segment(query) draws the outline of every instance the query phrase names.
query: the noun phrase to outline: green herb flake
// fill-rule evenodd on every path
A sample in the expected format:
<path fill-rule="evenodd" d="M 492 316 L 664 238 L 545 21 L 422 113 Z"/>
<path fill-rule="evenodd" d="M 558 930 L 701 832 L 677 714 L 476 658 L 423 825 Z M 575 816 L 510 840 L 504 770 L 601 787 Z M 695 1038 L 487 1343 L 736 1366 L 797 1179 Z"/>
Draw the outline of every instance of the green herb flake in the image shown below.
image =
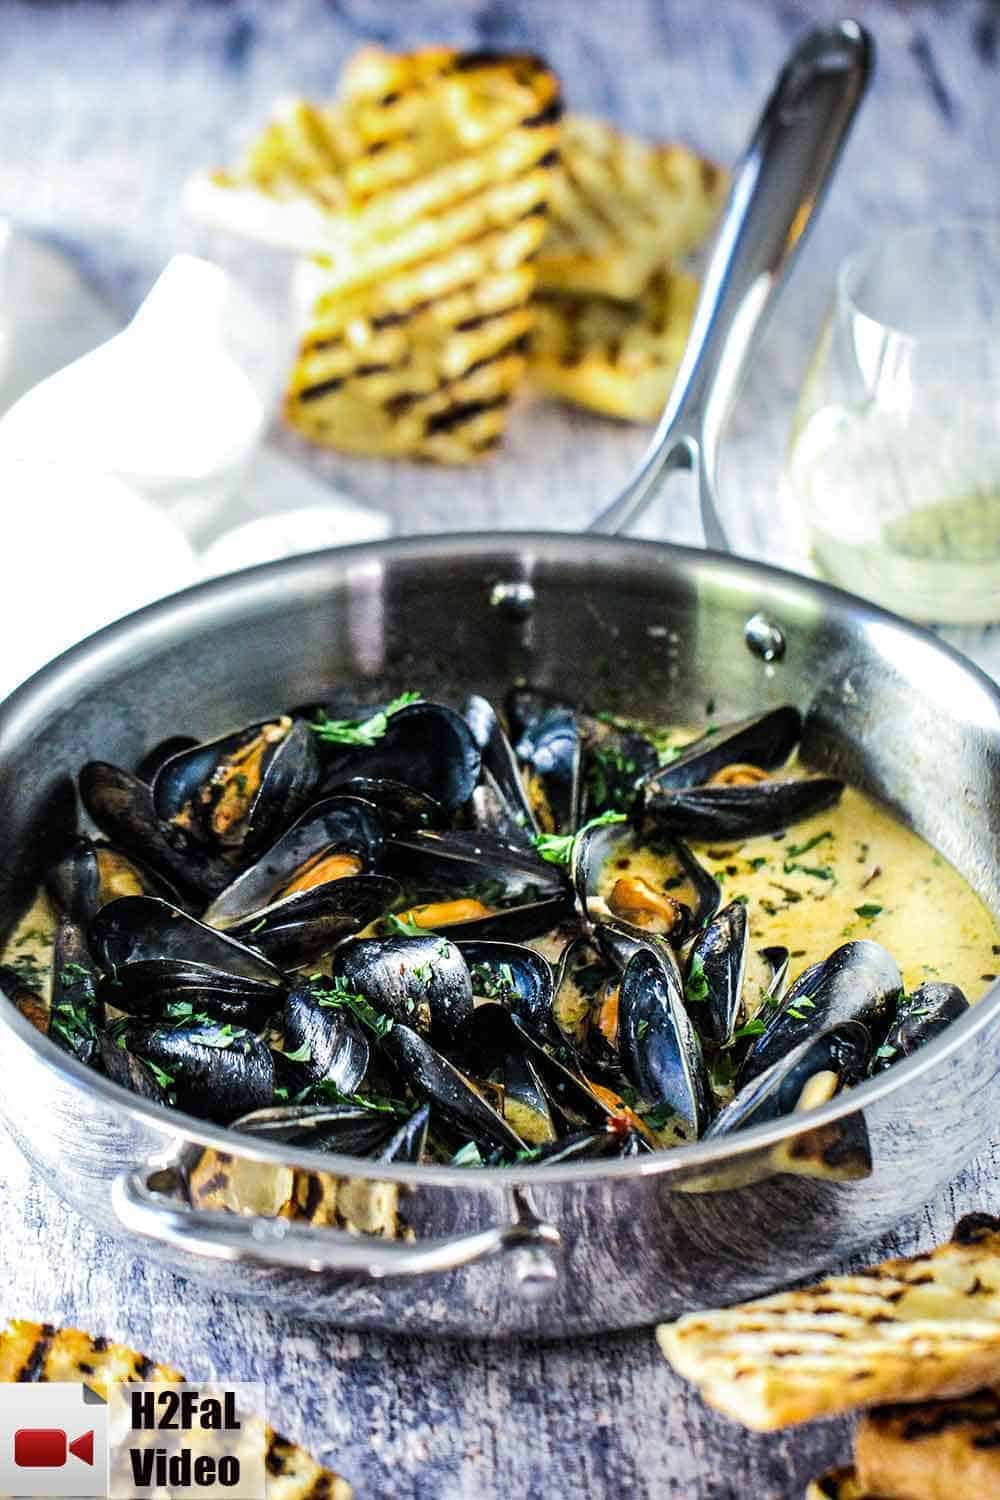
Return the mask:
<path fill-rule="evenodd" d="M 870 902 L 854 908 L 856 915 L 870 921 L 879 915 L 883 910 L 882 904 Z"/>
<path fill-rule="evenodd" d="M 329 987 L 315 989 L 315 995 L 320 1006 L 333 1009 L 346 1009 L 352 1012 L 358 1020 L 377 1036 L 383 1037 L 393 1028 L 393 1019 L 376 1011 L 365 997 L 348 990 L 340 981 L 332 981 Z"/>
<path fill-rule="evenodd" d="M 834 838 L 831 830 L 826 830 L 797 845 L 790 845 L 785 852 L 786 860 L 798 858 L 812 850 L 825 840 Z"/>
<path fill-rule="evenodd" d="M 427 930 L 411 919 L 401 917 L 393 912 L 386 916 L 385 920 L 388 930 L 392 933 L 404 936 L 428 936 Z"/>
<path fill-rule="evenodd" d="M 285 1050 L 283 1055 L 287 1061 L 295 1063 L 305 1063 L 312 1060 L 312 1051 L 310 1043 L 306 1040 L 299 1048 L 294 1051 Z"/>
<path fill-rule="evenodd" d="M 483 1166 L 484 1162 L 478 1147 L 475 1142 L 469 1140 L 451 1159 L 451 1166 Z"/>
<path fill-rule="evenodd" d="M 609 811 L 589 820 L 575 835 L 537 834 L 533 841 L 536 850 L 544 860 L 550 863 L 567 866 L 571 864 L 575 848 L 581 838 L 592 828 L 626 822 L 626 814 L 619 812 Z"/>
<path fill-rule="evenodd" d="M 685 997 L 688 1002 L 701 1003 L 707 1000 L 709 995 L 709 985 L 704 969 L 704 963 L 700 954 L 696 952 L 692 955 L 684 985 Z"/>
<path fill-rule="evenodd" d="M 406 691 L 365 720 L 330 720 L 323 713 L 309 726 L 323 743 L 339 744 L 372 747 L 386 734 L 389 719 L 402 708 L 421 700 L 421 693 Z"/>

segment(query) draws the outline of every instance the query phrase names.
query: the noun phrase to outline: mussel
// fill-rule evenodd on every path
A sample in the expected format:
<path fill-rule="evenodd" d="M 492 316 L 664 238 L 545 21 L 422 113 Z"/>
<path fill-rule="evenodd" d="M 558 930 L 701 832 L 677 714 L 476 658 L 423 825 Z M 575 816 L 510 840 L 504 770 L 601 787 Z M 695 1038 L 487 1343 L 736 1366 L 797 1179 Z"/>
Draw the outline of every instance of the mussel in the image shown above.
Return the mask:
<path fill-rule="evenodd" d="M 685 746 L 666 764 L 653 770 L 644 780 L 644 789 L 647 793 L 655 789 L 682 789 L 704 785 L 733 765 L 756 767 L 769 772 L 785 764 L 800 739 L 802 728 L 801 714 L 794 706 L 785 705 L 745 719 L 713 728 Z"/>
<path fill-rule="evenodd" d="M 326 791 L 353 778 L 385 778 L 402 783 L 431 798 L 450 812 L 467 802 L 479 777 L 481 760 L 479 749 L 467 724 L 455 711 L 440 703 L 418 701 L 400 708 L 387 717 L 383 733 L 370 744 L 341 744 L 324 740 L 322 722 L 318 729 L 325 765 L 323 786 Z"/>
<path fill-rule="evenodd" d="M 598 822 L 585 827 L 574 842 L 571 859 L 571 876 L 582 916 L 599 918 L 609 912 L 612 918 L 634 930 L 669 936 L 672 942 L 681 943 L 694 927 L 702 925 L 715 911 L 721 898 L 718 884 L 684 845 L 673 839 L 644 838 L 625 822 Z"/>
<path fill-rule="evenodd" d="M 65 916 L 58 921 L 53 945 L 52 990 L 49 1011 L 49 1035 L 85 1063 L 93 1063 L 98 1055 L 100 1034 L 105 1024 L 105 1009 L 99 994 L 101 976 L 91 957 L 84 933 L 76 922 Z"/>
<path fill-rule="evenodd" d="M 103 907 L 90 923 L 88 935 L 92 953 L 105 972 L 113 978 L 126 966 L 141 961 L 171 960 L 205 965 L 223 974 L 283 989 L 282 973 L 258 952 L 229 935 L 204 924 L 163 900 L 154 897 L 130 896 L 119 898 Z"/>
<path fill-rule="evenodd" d="M 382 1040 L 382 1046 L 414 1094 L 430 1103 L 434 1117 L 453 1129 L 463 1141 L 470 1139 L 489 1151 L 514 1156 L 527 1150 L 527 1144 L 486 1100 L 474 1084 L 416 1031 L 397 1022 Z"/>
<path fill-rule="evenodd" d="M 315 1083 L 330 1083 L 343 1095 L 354 1095 L 368 1072 L 370 1053 L 369 1042 L 347 1006 L 337 1003 L 333 988 L 322 981 L 305 981 L 291 989 L 285 999 L 282 1016 L 284 1043 L 283 1057 L 300 1065 L 304 1077 Z"/>
<path fill-rule="evenodd" d="M 581 743 L 576 710 L 538 689 L 514 689 L 508 696 L 506 707 L 515 754 L 526 769 L 528 798 L 537 825 L 546 832 L 574 833 L 578 825 L 580 801 Z"/>
<path fill-rule="evenodd" d="M 444 936 L 424 936 L 353 939 L 341 945 L 334 956 L 333 977 L 347 989 L 362 994 L 380 1014 L 408 1024 L 441 1049 L 449 1050 L 455 1046 L 473 1010 L 473 990 L 468 968 L 458 947 Z"/>
<path fill-rule="evenodd" d="M 873 1071 L 881 1071 L 900 1058 L 908 1056 L 931 1040 L 969 1009 L 969 1004 L 962 990 L 957 985 L 936 981 L 926 981 L 908 994 L 901 994 L 883 1043 L 876 1052 L 872 1066 Z"/>
<path fill-rule="evenodd" d="M 622 977 L 619 994 L 619 1047 L 623 1069 L 645 1104 L 659 1111 L 669 1111 L 689 1138 L 696 1139 L 702 1135 L 710 1117 L 711 1090 L 700 1043 L 686 1011 L 679 972 L 660 955 L 641 949 L 630 961 Z"/>
<path fill-rule="evenodd" d="M 261 722 L 175 754 L 162 763 L 151 785 L 157 817 L 172 827 L 183 829 L 194 841 L 241 863 L 255 857 L 301 812 L 316 789 L 320 774 L 319 757 L 314 737 L 305 721 L 283 716 L 271 721 Z"/>
<path fill-rule="evenodd" d="M 554 1014 L 554 984 L 552 967 L 546 959 L 532 949 L 518 944 L 489 941 L 463 941 L 456 945 L 470 973 L 473 994 L 480 999 L 498 1002 L 520 1018 L 541 1040 L 558 1045 L 562 1039 Z"/>
<path fill-rule="evenodd" d="M 170 885 L 126 852 L 108 843 L 79 838 L 59 861 L 46 872 L 45 883 L 56 909 L 84 928 L 100 908 L 118 897 L 145 895 L 159 896 L 178 903 L 179 898 Z"/>
<path fill-rule="evenodd" d="M 720 911 L 695 939 L 689 954 L 685 991 L 697 1029 L 704 1038 L 719 1047 L 725 1047 L 732 1040 L 741 1006 L 748 953 L 748 927 L 746 907 L 743 902 L 732 902 Z"/>
<path fill-rule="evenodd" d="M 345 939 L 365 928 L 398 901 L 401 889 L 394 880 L 378 875 L 349 876 L 289 896 L 232 923 L 225 930 L 227 935 L 256 950 L 281 969 L 292 970 L 313 964 L 326 957 Z"/>
<path fill-rule="evenodd" d="M 239 875 L 211 904 L 203 916 L 206 923 L 223 928 L 285 898 L 376 869 L 383 841 L 381 812 L 375 805 L 361 797 L 344 795 L 326 798 L 307 809 L 252 866 Z"/>
<path fill-rule="evenodd" d="M 805 779 L 762 780 L 749 784 L 716 784 L 677 788 L 652 783 L 646 790 L 643 806 L 644 826 L 651 826 L 670 835 L 705 841 L 742 841 L 760 834 L 778 831 L 827 809 L 838 801 L 843 791 L 843 782 L 827 777 L 810 777 Z"/>
<path fill-rule="evenodd" d="M 493 706 L 483 697 L 471 695 L 463 712 L 482 755 L 482 773 L 479 785 L 473 791 L 470 803 L 470 812 L 476 827 L 495 834 L 514 847 L 533 849 L 535 837 L 540 831 L 520 773 L 516 756 Z"/>
<path fill-rule="evenodd" d="M 789 988 L 780 1004 L 763 1018 L 764 1029 L 755 1039 L 740 1068 L 738 1082 L 741 1086 L 789 1053 L 799 1042 L 850 1021 L 863 1022 L 878 1042 L 885 1033 L 896 1001 L 902 990 L 902 979 L 894 959 L 881 945 L 868 939 L 845 943 L 820 964 L 814 965 Z"/>
<path fill-rule="evenodd" d="M 839 1025 L 800 1042 L 761 1073 L 751 1078 L 716 1117 L 706 1131 L 706 1138 L 723 1135 L 824 1103 L 845 1088 L 863 1079 L 872 1051 L 872 1038 L 867 1028 L 858 1021 L 845 1021 Z"/>
<path fill-rule="evenodd" d="M 146 1065 L 179 1108 L 206 1119 L 224 1123 L 272 1103 L 274 1083 L 273 1062 L 269 1048 L 249 1030 L 228 1025 L 203 1024 L 171 1026 L 130 1020 L 117 1024 L 112 1041 Z"/>
<path fill-rule="evenodd" d="M 398 1123 L 395 1114 L 351 1104 L 328 1105 L 287 1105 L 263 1108 L 247 1113 L 233 1122 L 233 1128 L 241 1133 L 306 1149 L 365 1157 L 381 1152 L 392 1137 Z"/>

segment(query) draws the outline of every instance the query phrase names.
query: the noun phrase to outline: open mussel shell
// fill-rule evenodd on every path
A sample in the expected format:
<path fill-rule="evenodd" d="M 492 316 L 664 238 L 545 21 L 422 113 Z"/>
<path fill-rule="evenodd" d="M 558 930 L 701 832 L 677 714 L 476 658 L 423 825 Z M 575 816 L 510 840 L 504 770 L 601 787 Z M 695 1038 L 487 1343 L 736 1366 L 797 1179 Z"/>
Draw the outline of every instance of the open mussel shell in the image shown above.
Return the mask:
<path fill-rule="evenodd" d="M 690 1013 L 701 1036 L 719 1047 L 726 1046 L 732 1038 L 740 1011 L 748 953 L 748 923 L 746 905 L 741 902 L 732 902 L 720 911 L 695 939 L 689 954 L 685 992 L 690 1004 Z"/>
<path fill-rule="evenodd" d="M 878 1050 L 873 1061 L 873 1071 L 881 1071 L 900 1058 L 908 1056 L 931 1040 L 969 1009 L 969 1003 L 961 989 L 954 984 L 936 981 L 927 981 L 908 994 L 901 995 L 883 1044 Z"/>
<path fill-rule="evenodd" d="M 535 689 L 515 689 L 508 696 L 506 705 L 515 755 L 525 769 L 528 780 L 528 799 L 536 823 L 545 830 L 564 834 L 575 832 L 578 826 L 581 794 L 581 740 L 575 709 Z"/>
<path fill-rule="evenodd" d="M 390 779 L 416 789 L 450 812 L 467 802 L 478 780 L 481 762 L 479 749 L 466 722 L 459 715 L 443 704 L 420 700 L 397 710 L 389 716 L 384 734 L 370 746 L 322 745 L 325 768 L 323 785 L 326 791 L 355 777 Z"/>
<path fill-rule="evenodd" d="M 487 1101 L 470 1080 L 411 1027 L 398 1023 L 382 1038 L 382 1047 L 395 1066 L 400 1076 L 415 1095 L 429 1103 L 436 1121 L 440 1120 L 464 1140 L 470 1139 L 490 1152 L 497 1151 L 509 1156 L 527 1149 L 525 1142 Z"/>
<path fill-rule="evenodd" d="M 233 1123 L 234 1130 L 263 1139 L 324 1152 L 368 1157 L 380 1153 L 396 1128 L 398 1118 L 391 1113 L 348 1104 L 329 1105 L 289 1105 L 264 1108 L 245 1114 Z"/>
<path fill-rule="evenodd" d="M 272 1103 L 275 1075 L 270 1050 L 255 1034 L 242 1028 L 204 1024 L 169 1026 L 130 1020 L 116 1025 L 114 1042 L 123 1042 L 126 1050 L 155 1069 L 179 1108 L 199 1117 L 223 1123 Z"/>
<path fill-rule="evenodd" d="M 113 977 L 126 965 L 140 961 L 166 959 L 203 964 L 228 975 L 283 989 L 284 981 L 281 972 L 259 953 L 228 935 L 208 926 L 158 897 L 121 897 L 103 907 L 92 920 L 88 933 L 91 951 L 102 968 Z"/>
<path fill-rule="evenodd" d="M 126 852 L 109 843 L 79 837 L 59 861 L 46 872 L 45 886 L 56 908 L 84 928 L 100 908 L 113 900 L 126 895 L 158 895 L 179 905 L 179 897 L 170 885 Z"/>
<path fill-rule="evenodd" d="M 652 785 L 647 789 L 643 805 L 644 824 L 684 838 L 706 841 L 725 840 L 744 840 L 761 834 L 777 832 L 833 806 L 843 793 L 843 781 L 825 777 L 811 777 L 805 779 L 765 780 L 748 785 L 715 785 L 675 788 Z"/>
<path fill-rule="evenodd" d="M 398 902 L 401 892 L 396 881 L 380 875 L 358 875 L 343 878 L 291 896 L 252 913 L 227 927 L 225 934 L 255 949 L 280 968 L 292 970 L 315 963 L 329 954 L 344 940 L 363 929 Z"/>
<path fill-rule="evenodd" d="M 252 858 L 269 844 L 302 811 L 316 790 L 321 770 L 314 736 L 305 721 L 282 718 L 258 723 L 177 754 L 162 764 L 151 786 L 157 815 L 167 823 L 183 825 L 208 847 L 240 860 Z"/>
<path fill-rule="evenodd" d="M 273 984 L 238 976 L 192 960 L 164 958 L 133 961 L 124 965 L 101 981 L 99 995 L 109 1005 L 128 1014 L 152 1020 L 178 1021 L 204 1015 L 216 1020 L 260 1025 L 273 1013 L 280 1001 L 280 993 Z"/>
<path fill-rule="evenodd" d="M 764 1071 L 802 1041 L 850 1021 L 863 1022 L 878 1041 L 884 1035 L 902 986 L 901 975 L 893 957 L 879 944 L 868 939 L 845 943 L 820 964 L 813 965 L 790 987 L 777 1009 L 764 1017 L 765 1029 L 755 1040 L 743 1062 L 737 1079 L 740 1086 Z"/>
<path fill-rule="evenodd" d="M 561 1041 L 567 1042 L 575 1050 L 580 1051 L 586 1047 L 591 1030 L 591 1018 L 601 988 L 610 977 L 609 967 L 599 949 L 590 937 L 581 935 L 566 942 L 555 965 L 554 992 L 551 1004 L 551 1013 L 554 1026 L 544 1039 L 557 1045 Z"/>
<path fill-rule="evenodd" d="M 171 1101 L 166 1087 L 158 1081 L 149 1065 L 122 1044 L 124 1040 L 105 1033 L 99 1041 L 99 1054 L 102 1068 L 108 1078 L 141 1098 L 167 1106 Z"/>
<path fill-rule="evenodd" d="M 659 933 L 675 943 L 683 941 L 693 927 L 702 925 L 716 911 L 721 897 L 718 883 L 683 844 L 674 839 L 646 839 L 627 823 L 591 824 L 575 841 L 572 854 L 571 877 L 582 916 L 593 918 L 600 902 L 617 922 L 641 933 Z M 648 852 L 673 873 L 657 880 L 650 876 L 641 856 Z M 600 899 L 600 888 L 610 877 L 615 880 L 607 896 Z"/>
<path fill-rule="evenodd" d="M 856 1021 L 845 1021 L 840 1025 L 803 1040 L 759 1075 L 752 1078 L 718 1114 L 705 1133 L 707 1139 L 766 1122 L 826 1102 L 842 1089 L 852 1086 L 863 1078 L 872 1053 L 872 1036 L 864 1025 Z"/>
<path fill-rule="evenodd" d="M 79 774 L 80 795 L 87 812 L 104 834 L 140 862 L 149 865 L 187 897 L 196 898 L 200 906 L 221 892 L 233 880 L 233 866 L 218 853 L 208 850 L 178 825 L 161 821 L 155 809 L 152 791 L 146 783 L 122 769 L 105 762 L 93 761 L 84 765 Z"/>
<path fill-rule="evenodd" d="M 418 1163 L 422 1158 L 426 1147 L 431 1105 L 424 1103 L 396 1129 L 379 1153 L 379 1160 L 385 1162 L 395 1162 Z"/>
<path fill-rule="evenodd" d="M 101 975 L 91 956 L 83 930 L 76 922 L 65 916 L 59 919 L 54 936 L 51 999 L 49 1011 L 49 1035 L 85 1063 L 94 1063 L 99 1051 L 99 1036 L 105 1024 L 105 1008 L 99 994 Z"/>
<path fill-rule="evenodd" d="M 449 827 L 451 823 L 450 815 L 442 805 L 429 795 L 400 781 L 389 778 L 355 776 L 327 789 L 331 797 L 354 797 L 372 804 L 377 808 L 383 831 L 388 834 L 421 829 L 438 830 Z"/>
<path fill-rule="evenodd" d="M 462 941 L 456 945 L 470 973 L 473 994 L 481 999 L 496 1001 L 521 1018 L 541 1039 L 557 1045 L 562 1039 L 553 1015 L 554 983 L 552 965 L 535 950 L 518 944 L 493 941 Z"/>
<path fill-rule="evenodd" d="M 773 770 L 784 765 L 801 736 L 802 718 L 796 707 L 786 705 L 744 720 L 721 726 L 683 747 L 678 755 L 667 764 L 652 771 L 645 779 L 644 788 L 682 789 L 703 785 L 729 765 L 749 764 L 765 770 Z"/>
<path fill-rule="evenodd" d="M 373 870 L 378 862 L 383 842 L 380 810 L 369 801 L 355 796 L 337 796 L 324 799 L 307 809 L 254 864 L 235 879 L 212 903 L 202 917 L 208 924 L 223 928 L 285 897 L 334 881 Z"/>
<path fill-rule="evenodd" d="M 513 846 L 532 849 L 539 830 L 513 749 L 495 710 L 488 700 L 478 695 L 470 695 L 463 712 L 482 755 L 482 776 L 470 800 L 470 812 L 476 827 L 492 832 Z"/>
<path fill-rule="evenodd" d="M 465 1041 L 466 1054 L 477 1075 L 494 1080 L 501 1086 L 504 1118 L 531 1147 L 555 1140 L 557 1134 L 547 1094 L 530 1053 L 525 1047 L 522 1034 L 510 1022 L 510 1014 L 500 1005 L 491 1003 L 478 1007 L 469 1027 Z"/>
<path fill-rule="evenodd" d="M 165 763 L 181 753 L 196 748 L 200 742 L 194 736 L 175 735 L 158 742 L 147 751 L 136 766 L 135 774 L 142 781 L 151 784 Z"/>
<path fill-rule="evenodd" d="M 444 908 L 433 923 L 434 930 L 460 938 L 519 941 L 543 935 L 572 912 L 572 893 L 558 868 L 527 852 L 515 851 L 496 836 L 481 832 L 449 831 L 440 833 L 419 831 L 387 840 L 383 866 L 403 884 L 410 905 L 440 904 Z M 458 902 L 456 919 L 449 919 L 449 904 Z"/>
<path fill-rule="evenodd" d="M 333 975 L 346 989 L 360 994 L 381 1013 L 411 1026 L 441 1049 L 452 1050 L 473 1012 L 473 991 L 469 970 L 458 947 L 445 937 L 430 935 L 406 937 L 398 936 L 350 940 L 339 947 L 334 958 Z"/>
<path fill-rule="evenodd" d="M 623 975 L 619 992 L 619 1048 L 623 1070 L 647 1106 L 670 1109 L 690 1139 L 701 1137 L 710 1117 L 711 1091 L 700 1042 L 685 1009 L 683 995 L 676 968 L 671 969 L 659 956 L 644 950 L 634 955 Z"/>

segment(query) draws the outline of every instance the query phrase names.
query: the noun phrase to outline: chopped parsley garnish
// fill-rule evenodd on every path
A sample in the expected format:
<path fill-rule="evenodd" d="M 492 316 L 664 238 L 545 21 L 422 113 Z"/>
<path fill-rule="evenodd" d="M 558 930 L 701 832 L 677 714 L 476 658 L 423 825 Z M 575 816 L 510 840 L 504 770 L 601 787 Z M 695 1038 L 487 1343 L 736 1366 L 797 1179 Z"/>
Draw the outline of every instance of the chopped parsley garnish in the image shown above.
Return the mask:
<path fill-rule="evenodd" d="M 392 913 L 386 915 L 385 920 L 389 931 L 398 935 L 409 936 L 426 936 L 428 930 L 412 919 Z"/>
<path fill-rule="evenodd" d="M 385 1036 L 393 1027 L 393 1019 L 376 1011 L 365 997 L 349 990 L 338 981 L 333 980 L 328 987 L 319 988 L 315 990 L 316 999 L 322 1007 L 334 1009 L 346 1009 L 352 1012 L 358 1020 L 377 1036 Z"/>
<path fill-rule="evenodd" d="M 786 860 L 798 858 L 814 849 L 818 844 L 827 839 L 833 839 L 832 830 L 826 830 L 797 845 L 790 845 L 785 852 Z"/>
<path fill-rule="evenodd" d="M 878 1059 L 890 1059 L 895 1057 L 898 1049 L 894 1045 L 886 1043 L 882 1045 L 876 1050 L 875 1057 Z"/>
<path fill-rule="evenodd" d="M 858 916 L 870 921 L 879 915 L 883 909 L 882 905 L 877 903 L 869 902 L 855 908 L 855 911 Z"/>
<path fill-rule="evenodd" d="M 458 1166 L 483 1166 L 484 1162 L 476 1142 L 468 1141 L 451 1159 L 451 1165 Z"/>
<path fill-rule="evenodd" d="M 535 836 L 534 843 L 536 849 L 543 859 L 550 863 L 567 866 L 571 864 L 575 848 L 579 840 L 592 828 L 626 822 L 626 814 L 618 812 L 610 811 L 591 819 L 579 829 L 576 834 L 560 835 L 543 833 Z"/>
<path fill-rule="evenodd" d="M 266 926 L 266 918 L 262 917 L 259 920 L 249 931 L 251 935 L 255 934 L 261 930 Z"/>
<path fill-rule="evenodd" d="M 709 993 L 709 985 L 704 969 L 704 963 L 700 954 L 694 953 L 692 955 L 684 987 L 685 997 L 689 1002 L 699 1003 L 707 1000 Z"/>
<path fill-rule="evenodd" d="M 733 1034 L 733 1041 L 746 1037 L 752 1037 L 762 1034 L 766 1028 L 763 1020 L 759 1017 L 755 1016 L 748 1021 L 742 1026 L 736 1029 Z"/>
<path fill-rule="evenodd" d="M 787 875 L 798 872 L 820 880 L 836 882 L 836 876 L 832 868 L 825 866 L 811 866 L 786 859 L 783 865 L 783 873 Z"/>
<path fill-rule="evenodd" d="M 473 983 L 474 992 L 488 999 L 504 999 L 516 993 L 517 989 L 512 969 L 508 963 L 502 963 L 495 969 L 489 964 L 482 962 L 471 967 L 470 972 Z"/>
<path fill-rule="evenodd" d="M 642 1039 L 648 1031 L 649 1027 L 649 1020 L 644 1018 L 637 1023 L 636 1030 L 637 1038 Z"/>
<path fill-rule="evenodd" d="M 175 1082 L 174 1076 L 164 1070 L 151 1060 L 141 1056 L 140 1061 L 149 1069 L 158 1085 L 165 1090 L 168 1090 Z"/>
<path fill-rule="evenodd" d="M 416 692 L 406 691 L 364 720 L 330 720 L 321 709 L 316 721 L 310 723 L 310 727 L 323 743 L 328 743 L 369 747 L 375 745 L 386 733 L 389 718 L 401 709 L 420 700 L 422 695 Z"/>
<path fill-rule="evenodd" d="M 284 1050 L 283 1055 L 287 1061 L 295 1063 L 305 1063 L 312 1060 L 312 1049 L 308 1040 L 303 1042 L 299 1048 L 293 1051 Z"/>

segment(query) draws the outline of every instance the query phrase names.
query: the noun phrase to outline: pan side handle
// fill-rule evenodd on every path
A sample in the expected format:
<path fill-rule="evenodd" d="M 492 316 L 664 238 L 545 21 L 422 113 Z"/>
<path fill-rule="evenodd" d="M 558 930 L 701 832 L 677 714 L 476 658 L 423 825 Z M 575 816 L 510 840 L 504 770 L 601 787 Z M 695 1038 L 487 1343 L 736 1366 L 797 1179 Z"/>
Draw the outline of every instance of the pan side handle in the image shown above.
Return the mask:
<path fill-rule="evenodd" d="M 809 32 L 787 60 L 736 172 L 709 259 L 686 350 L 669 401 L 647 451 L 622 493 L 587 528 L 594 534 L 622 533 L 649 506 L 665 474 L 678 467 L 696 470 L 706 546 L 731 551 L 718 511 L 716 496 L 717 454 L 722 429 L 774 300 L 824 195 L 874 67 L 874 46 L 870 35 L 854 20 L 847 20 Z"/>
<path fill-rule="evenodd" d="M 391 1277 L 419 1277 L 451 1271 L 510 1253 L 513 1278 L 521 1297 L 540 1301 L 553 1290 L 559 1274 L 557 1255 L 561 1243 L 558 1230 L 535 1217 L 522 1194 L 513 1190 L 514 1222 L 460 1235 L 407 1242 L 302 1225 L 285 1219 L 193 1209 L 170 1194 L 175 1174 L 150 1164 L 120 1174 L 111 1184 L 111 1205 L 122 1227 L 131 1234 L 174 1251 L 215 1260 L 252 1264 L 268 1269 L 302 1273 L 359 1275 L 375 1280 Z"/>

